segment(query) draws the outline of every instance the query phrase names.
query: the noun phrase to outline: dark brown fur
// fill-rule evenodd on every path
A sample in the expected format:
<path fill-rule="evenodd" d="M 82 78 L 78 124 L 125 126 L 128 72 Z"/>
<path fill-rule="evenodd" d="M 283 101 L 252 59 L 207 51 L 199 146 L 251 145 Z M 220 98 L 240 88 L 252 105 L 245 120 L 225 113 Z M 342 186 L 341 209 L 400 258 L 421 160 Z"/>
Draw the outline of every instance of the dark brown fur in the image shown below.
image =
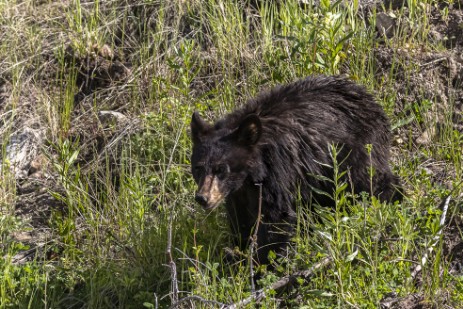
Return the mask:
<path fill-rule="evenodd" d="M 392 173 L 388 165 L 390 137 L 389 122 L 383 110 L 363 87 L 345 79 L 334 77 L 319 76 L 308 78 L 264 92 L 241 108 L 227 115 L 212 126 L 203 121 L 196 112 L 193 116 L 191 126 L 193 144 L 192 167 L 193 175 L 199 187 L 196 200 L 207 209 L 215 208 L 224 198 L 233 232 L 237 235 L 236 243 L 244 250 L 257 217 L 259 193 L 257 183 L 262 183 L 262 220 L 258 236 L 259 249 L 258 256 L 261 262 L 266 263 L 269 250 L 280 251 L 288 241 L 296 219 L 295 201 L 298 195 L 307 204 L 315 200 L 322 206 L 333 206 L 333 200 L 322 195 L 314 194 L 313 188 L 332 194 L 333 184 L 313 176 L 320 175 L 333 179 L 333 171 L 326 166 L 333 165 L 328 146 L 334 144 L 343 149 L 337 159 L 344 169 L 348 169 L 351 181 L 350 185 L 355 193 L 370 192 L 370 178 L 367 167 L 374 167 L 372 194 L 386 201 L 401 199 L 395 190 L 399 180 Z M 365 147 L 368 143 L 372 145 L 371 161 Z"/>

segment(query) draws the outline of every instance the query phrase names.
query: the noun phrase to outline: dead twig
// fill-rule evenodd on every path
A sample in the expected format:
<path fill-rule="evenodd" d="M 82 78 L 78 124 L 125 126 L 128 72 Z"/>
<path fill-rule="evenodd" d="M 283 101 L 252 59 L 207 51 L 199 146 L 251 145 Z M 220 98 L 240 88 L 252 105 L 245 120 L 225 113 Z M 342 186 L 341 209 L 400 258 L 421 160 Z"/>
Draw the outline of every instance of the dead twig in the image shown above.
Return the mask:
<path fill-rule="evenodd" d="M 155 305 L 154 303 L 155 309 L 158 309 L 159 308 L 158 303 L 158 297 L 156 293 L 152 293 L 154 294 Z"/>
<path fill-rule="evenodd" d="M 175 261 L 174 261 L 172 253 L 172 236 L 173 222 L 174 212 L 174 208 L 173 206 L 170 215 L 168 230 L 168 240 L 166 253 L 169 261 L 168 267 L 170 268 L 171 276 L 171 302 L 175 304 L 176 303 L 178 302 L 178 290 L 179 292 L 178 285 L 176 267 Z"/>
<path fill-rule="evenodd" d="M 318 263 L 314 265 L 309 269 L 307 270 L 294 273 L 294 274 L 283 277 L 274 283 L 269 287 L 261 289 L 257 291 L 247 298 L 240 301 L 240 302 L 226 306 L 224 309 L 234 309 L 241 308 L 253 302 L 257 303 L 261 300 L 267 296 L 268 292 L 272 290 L 277 291 L 287 286 L 294 284 L 297 280 L 299 278 L 306 280 L 310 278 L 314 273 L 315 271 L 328 265 L 332 262 L 332 257 L 326 257 Z"/>
<path fill-rule="evenodd" d="M 259 187 L 258 211 L 257 218 L 253 234 L 250 238 L 250 250 L 249 263 L 251 279 L 251 293 L 255 293 L 254 272 L 253 261 L 254 251 L 257 247 L 257 237 L 260 223 L 261 219 L 262 197 L 262 183 L 256 183 L 255 185 Z"/>
<path fill-rule="evenodd" d="M 250 296 L 236 303 L 228 305 L 217 301 L 208 300 L 196 295 L 192 295 L 181 299 L 173 304 L 169 309 L 174 309 L 179 307 L 179 305 L 187 301 L 198 301 L 205 304 L 209 304 L 217 306 L 221 309 L 236 309 L 241 308 L 253 302 L 259 302 L 268 295 L 269 291 L 278 291 L 286 287 L 294 284 L 300 278 L 307 280 L 318 270 L 329 265 L 332 261 L 332 257 L 327 257 L 322 260 L 307 270 L 297 272 L 291 275 L 285 276 L 280 279 L 272 284 L 271 286 L 258 290 Z"/>
<path fill-rule="evenodd" d="M 428 259 L 429 255 L 437 244 L 442 234 L 448 209 L 452 194 L 463 184 L 463 180 L 454 186 L 454 187 L 448 195 L 444 202 L 443 203 L 443 211 L 440 220 L 439 226 L 439 230 L 435 236 L 434 236 L 430 245 L 426 250 L 426 252 L 422 258 L 420 264 L 415 267 L 415 268 L 411 273 L 411 279 L 414 279 L 416 276 L 422 269 L 426 263 Z"/>
<path fill-rule="evenodd" d="M 441 58 L 435 59 L 431 61 L 420 65 L 420 67 L 424 67 L 428 66 L 441 62 L 448 59 L 446 58 L 448 57 L 443 57 Z"/>
<path fill-rule="evenodd" d="M 421 263 L 417 265 L 413 271 L 411 273 L 411 278 L 415 278 L 418 273 L 420 272 L 427 262 L 430 253 L 432 252 L 434 248 L 438 243 L 442 234 L 442 233 L 444 226 L 449 204 L 451 199 L 451 194 L 449 194 L 444 202 L 443 211 L 440 220 L 439 226 L 439 230 L 433 238 L 430 244 L 421 260 Z"/>

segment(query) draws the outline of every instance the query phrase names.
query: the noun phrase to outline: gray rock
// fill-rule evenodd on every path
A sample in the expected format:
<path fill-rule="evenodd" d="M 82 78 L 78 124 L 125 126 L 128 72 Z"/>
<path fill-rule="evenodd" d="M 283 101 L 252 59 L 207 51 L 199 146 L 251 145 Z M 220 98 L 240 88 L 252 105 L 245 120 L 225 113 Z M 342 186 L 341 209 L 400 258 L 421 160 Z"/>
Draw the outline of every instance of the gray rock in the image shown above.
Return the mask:
<path fill-rule="evenodd" d="M 389 38 L 391 38 L 394 34 L 395 24 L 396 26 L 395 18 L 389 14 L 388 14 L 384 12 L 379 12 L 376 16 L 376 28 L 378 32 L 382 35 L 384 35 Z"/>
<path fill-rule="evenodd" d="M 22 179 L 27 178 L 32 161 L 38 156 L 40 147 L 41 147 L 43 139 L 39 131 L 26 127 L 21 132 L 13 134 L 10 138 L 5 150 L 5 162 L 2 162 L 2 158 L 0 158 L 0 170 L 6 166 L 9 166 L 10 171 L 16 179 Z"/>

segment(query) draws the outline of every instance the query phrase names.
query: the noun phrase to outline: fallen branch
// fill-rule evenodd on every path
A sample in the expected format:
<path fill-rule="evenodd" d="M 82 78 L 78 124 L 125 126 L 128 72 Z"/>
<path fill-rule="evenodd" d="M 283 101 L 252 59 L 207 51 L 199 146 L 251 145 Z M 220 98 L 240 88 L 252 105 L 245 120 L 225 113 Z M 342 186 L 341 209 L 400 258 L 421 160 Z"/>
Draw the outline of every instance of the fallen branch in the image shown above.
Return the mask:
<path fill-rule="evenodd" d="M 309 269 L 304 271 L 300 271 L 295 273 L 291 275 L 286 276 L 280 279 L 274 283 L 269 287 L 261 289 L 257 291 L 250 296 L 242 300 L 237 303 L 226 306 L 221 308 L 228 309 L 235 309 L 240 308 L 254 302 L 258 303 L 261 300 L 266 297 L 269 291 L 278 291 L 285 287 L 289 286 L 295 283 L 297 279 L 302 278 L 305 280 L 309 279 L 315 272 L 315 271 L 328 265 L 332 262 L 332 258 L 326 257 L 318 263 L 314 265 Z"/>
<path fill-rule="evenodd" d="M 304 271 L 300 271 L 295 273 L 291 275 L 286 276 L 273 283 L 270 287 L 264 288 L 257 291 L 250 296 L 242 300 L 237 303 L 228 305 L 217 301 L 212 300 L 208 300 L 196 295 L 191 295 L 181 299 L 174 303 L 169 309 L 174 309 L 179 307 L 183 303 L 189 301 L 198 301 L 205 304 L 214 305 L 221 309 L 237 309 L 247 305 L 253 302 L 257 303 L 261 300 L 266 297 L 269 291 L 278 291 L 297 282 L 298 279 L 301 278 L 305 280 L 309 279 L 318 269 L 325 267 L 332 262 L 332 258 L 326 257 L 318 263 L 314 265 L 309 269 Z"/>
<path fill-rule="evenodd" d="M 250 247 L 249 262 L 251 281 L 251 293 L 255 293 L 255 289 L 254 276 L 255 278 L 253 260 L 254 255 L 254 251 L 257 247 L 257 239 L 261 218 L 262 196 L 262 183 L 256 183 L 255 185 L 259 187 L 258 209 L 257 219 L 256 222 L 253 234 L 250 238 Z"/>
<path fill-rule="evenodd" d="M 424 67 L 432 65 L 443 61 L 448 59 L 447 57 L 443 57 L 441 58 L 435 59 L 431 61 L 420 65 L 420 67 Z"/>

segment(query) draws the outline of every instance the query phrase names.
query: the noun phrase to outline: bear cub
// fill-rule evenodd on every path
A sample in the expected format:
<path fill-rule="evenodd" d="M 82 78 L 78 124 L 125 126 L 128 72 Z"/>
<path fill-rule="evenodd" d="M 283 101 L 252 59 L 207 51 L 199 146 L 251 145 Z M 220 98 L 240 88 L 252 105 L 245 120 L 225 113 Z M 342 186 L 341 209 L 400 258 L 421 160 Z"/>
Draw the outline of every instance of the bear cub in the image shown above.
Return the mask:
<path fill-rule="evenodd" d="M 259 200 L 261 196 L 261 219 L 257 236 L 258 247 L 257 256 L 260 263 L 268 263 L 268 254 L 270 250 L 280 254 L 289 242 L 296 220 L 296 200 L 302 200 L 303 204 L 317 203 L 322 206 L 334 206 L 334 201 L 319 192 L 333 193 L 333 184 L 323 180 L 323 176 L 333 180 L 332 159 L 329 145 L 336 145 L 339 150 L 337 162 L 342 162 L 341 169 L 348 172 L 348 190 L 357 193 L 365 191 L 384 201 L 395 201 L 401 198 L 398 178 L 392 173 L 388 163 L 390 138 L 389 122 L 383 110 L 363 87 L 341 77 L 316 76 L 307 78 L 285 85 L 281 85 L 250 100 L 241 108 L 234 111 L 212 125 L 204 121 L 197 112 L 192 115 L 191 132 L 193 147 L 191 162 L 193 178 L 199 187 L 194 199 L 206 209 L 214 209 L 224 200 L 233 233 L 236 237 L 235 244 L 244 250 L 247 246 L 258 216 Z M 375 172 L 371 184 L 369 171 L 371 166 Z M 367 143 L 372 146 L 370 154 L 366 148 Z"/>

